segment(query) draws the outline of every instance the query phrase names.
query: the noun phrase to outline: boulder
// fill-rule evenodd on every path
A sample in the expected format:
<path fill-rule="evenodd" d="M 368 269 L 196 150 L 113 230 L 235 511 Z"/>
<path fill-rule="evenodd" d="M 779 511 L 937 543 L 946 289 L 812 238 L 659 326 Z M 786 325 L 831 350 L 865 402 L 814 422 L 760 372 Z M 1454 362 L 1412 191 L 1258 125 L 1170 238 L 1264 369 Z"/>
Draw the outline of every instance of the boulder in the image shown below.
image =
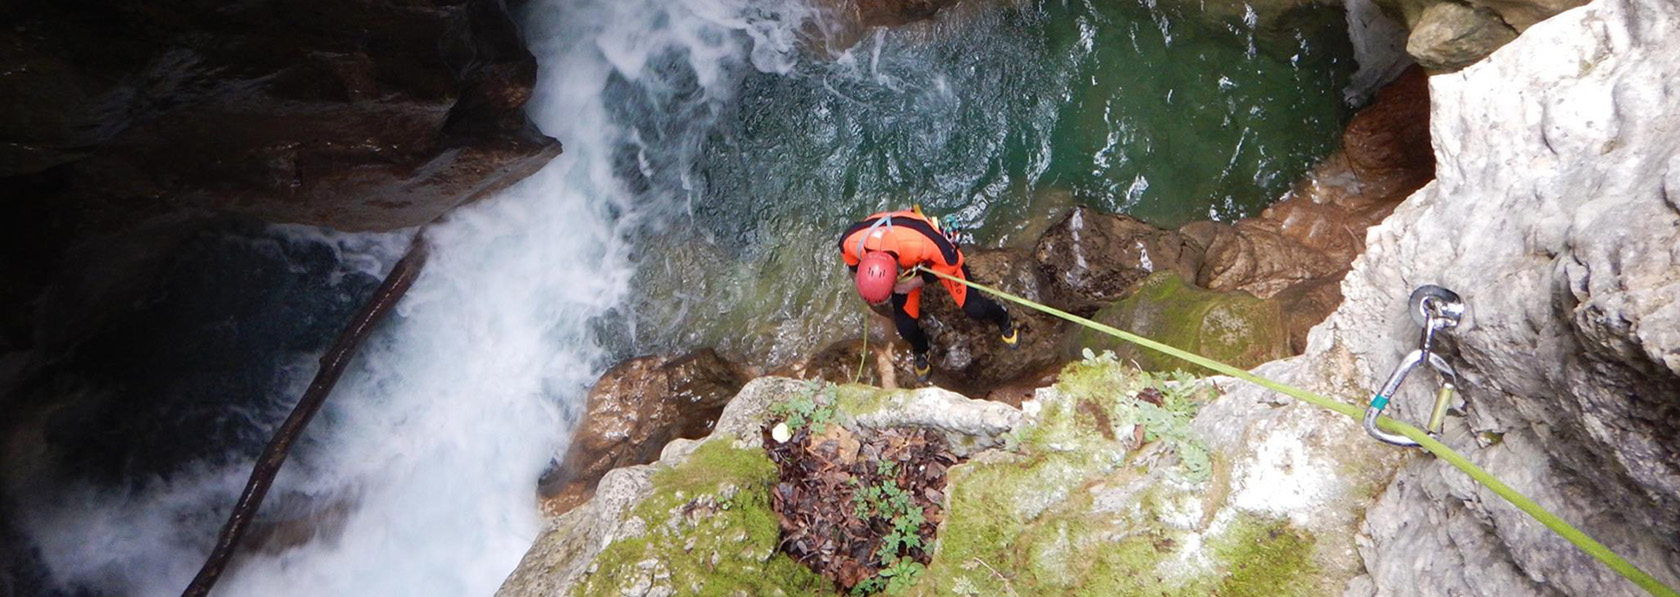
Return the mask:
<path fill-rule="evenodd" d="M 589 498 L 603 474 L 612 469 L 653 462 L 666 444 L 677 438 L 694 439 L 708 435 L 725 405 L 746 381 L 740 370 L 708 348 L 678 357 L 647 356 L 626 360 L 605 373 L 587 395 L 587 410 L 558 468 L 546 474 L 538 490 L 544 495 L 544 510 L 550 513 L 564 512 Z"/>
<path fill-rule="evenodd" d="M 1503 21 L 1491 10 L 1475 8 L 1452 1 L 1444 1 L 1430 6 L 1423 10 L 1407 39 L 1407 52 L 1424 67 L 1436 71 L 1453 71 L 1475 63 L 1516 38 L 1517 32 Z"/>
<path fill-rule="evenodd" d="M 1160 272 L 1149 277 L 1136 293 L 1097 312 L 1092 318 L 1098 322 L 1242 368 L 1252 367 L 1291 354 L 1288 330 L 1281 301 L 1261 299 L 1242 291 L 1221 292 L 1202 289 L 1187 283 L 1174 272 Z M 1111 350 L 1123 360 L 1133 362 L 1145 371 L 1165 371 L 1177 369 L 1202 370 L 1186 362 L 1083 328 L 1078 336 L 1080 345 L 1097 351 Z"/>
<path fill-rule="evenodd" d="M 1490 11 L 1501 21 L 1519 33 L 1538 23 L 1572 8 L 1586 4 L 1586 0 L 1457 0 L 1462 4 L 1478 9 Z M 1423 13 L 1436 4 L 1456 0 L 1377 0 L 1377 4 L 1388 14 L 1402 20 L 1410 27 L 1415 28 Z"/>
<path fill-rule="evenodd" d="M 1302 244 L 1279 232 L 1279 225 L 1274 221 L 1259 219 L 1243 220 L 1234 226 L 1217 225 L 1207 248 L 1205 262 L 1195 277 L 1196 284 L 1212 290 L 1225 291 L 1244 291 L 1262 298 L 1268 298 L 1295 284 L 1336 276 L 1347 267 L 1346 262 L 1337 260 L 1323 252 Z"/>
<path fill-rule="evenodd" d="M 1059 222 L 1042 235 L 1032 253 L 1045 283 L 1045 300 L 1050 304 L 1077 314 L 1088 314 L 1112 301 L 1126 296 L 1145 278 L 1157 271 L 1173 271 L 1188 279 L 1193 279 L 1202 259 L 1201 249 L 1175 232 L 1159 229 L 1130 216 L 1103 214 L 1082 206 L 1072 210 Z"/>
<path fill-rule="evenodd" d="M 1585 0 L 1376 0 L 1377 4 L 1390 16 L 1405 23 L 1410 32 L 1406 44 L 1406 52 L 1421 65 L 1435 71 L 1452 71 L 1473 63 L 1485 57 L 1534 25 L 1564 11 L 1586 4 Z"/>

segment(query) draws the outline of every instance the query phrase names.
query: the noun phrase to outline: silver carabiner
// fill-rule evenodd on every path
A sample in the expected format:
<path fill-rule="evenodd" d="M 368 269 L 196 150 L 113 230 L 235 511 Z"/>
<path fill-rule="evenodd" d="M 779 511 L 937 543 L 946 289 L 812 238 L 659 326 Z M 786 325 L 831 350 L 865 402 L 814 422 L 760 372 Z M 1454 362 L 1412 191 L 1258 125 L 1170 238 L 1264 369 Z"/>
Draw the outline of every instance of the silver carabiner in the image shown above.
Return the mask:
<path fill-rule="evenodd" d="M 1382 387 L 1372 398 L 1363 418 L 1363 426 L 1371 436 L 1386 443 L 1406 447 L 1418 447 L 1418 443 L 1402 435 L 1385 432 L 1377 428 L 1378 418 L 1411 371 L 1421 364 L 1427 363 L 1442 379 L 1426 429 L 1433 436 L 1439 436 L 1444 425 L 1444 419 L 1455 395 L 1458 382 L 1456 372 L 1445 359 L 1433 351 L 1437 333 L 1456 328 L 1462 319 L 1464 312 L 1464 303 L 1457 293 L 1436 285 L 1425 285 L 1414 290 L 1408 302 L 1413 317 L 1423 328 L 1419 348 L 1404 357 Z"/>

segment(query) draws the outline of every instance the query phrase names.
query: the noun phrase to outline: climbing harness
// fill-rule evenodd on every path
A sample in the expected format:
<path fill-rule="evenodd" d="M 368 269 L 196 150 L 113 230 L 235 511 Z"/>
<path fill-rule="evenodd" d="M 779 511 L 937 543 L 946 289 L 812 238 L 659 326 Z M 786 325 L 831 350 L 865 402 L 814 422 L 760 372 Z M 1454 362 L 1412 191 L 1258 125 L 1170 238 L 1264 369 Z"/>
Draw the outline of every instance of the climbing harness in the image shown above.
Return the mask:
<path fill-rule="evenodd" d="M 1663 597 L 1680 597 L 1680 593 L 1667 586 L 1613 551 L 1470 461 L 1464 456 L 1418 428 L 1389 418 L 1381 418 L 1378 423 L 1406 438 L 1464 473 L 1587 554 L 1651 594 Z M 1251 372 L 1075 315 L 987 286 L 935 271 L 923 269 L 938 277 L 983 291 L 1003 299 L 1209 369 L 1357 419 L 1362 415 L 1359 407 L 1256 375 Z M 1452 302 L 1441 301 L 1435 307 L 1445 312 Z M 1454 318 L 1463 316 L 1462 302 L 1458 302 Z M 1424 339 L 1427 347 L 1434 341 L 1431 333 Z"/>
<path fill-rule="evenodd" d="M 1436 335 L 1458 327 L 1466 308 L 1459 295 L 1441 286 L 1425 285 L 1415 289 L 1407 301 L 1413 318 L 1422 327 L 1420 347 L 1404 357 L 1378 392 L 1374 394 L 1363 418 L 1363 426 L 1372 437 L 1389 444 L 1405 447 L 1422 447 L 1419 443 L 1401 435 L 1380 430 L 1377 424 L 1380 416 L 1411 371 L 1425 362 L 1439 374 L 1443 382 L 1437 392 L 1434 406 L 1425 428 L 1432 437 L 1439 438 L 1447 411 L 1456 393 L 1457 374 L 1442 356 L 1434 351 Z"/>
<path fill-rule="evenodd" d="M 855 255 L 861 257 L 866 254 L 865 245 L 867 240 L 874 231 L 884 225 L 890 230 L 893 226 L 890 213 L 877 219 L 859 238 Z"/>

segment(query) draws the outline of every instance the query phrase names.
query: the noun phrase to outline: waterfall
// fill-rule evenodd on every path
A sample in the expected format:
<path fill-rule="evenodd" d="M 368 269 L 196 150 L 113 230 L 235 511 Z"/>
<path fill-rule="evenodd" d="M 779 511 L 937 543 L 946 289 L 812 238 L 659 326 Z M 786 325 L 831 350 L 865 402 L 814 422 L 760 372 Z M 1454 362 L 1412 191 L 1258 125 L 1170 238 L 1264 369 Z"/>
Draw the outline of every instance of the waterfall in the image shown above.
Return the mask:
<path fill-rule="evenodd" d="M 751 0 L 545 1 L 528 6 L 528 32 L 541 69 L 529 112 L 544 132 L 564 141 L 565 153 L 538 173 L 486 201 L 460 209 L 428 232 L 434 255 L 390 321 L 367 342 L 275 484 L 258 526 L 285 527 L 288 520 L 303 530 L 303 539 L 245 547 L 216 588 L 223 595 L 488 595 L 520 559 L 539 529 L 535 485 L 541 471 L 564 448 L 587 388 L 610 361 L 595 322 L 625 301 L 633 271 L 628 238 L 685 209 L 681 183 L 638 188 L 624 170 L 653 168 L 635 148 L 653 142 L 697 150 L 712 107 L 727 98 L 744 68 L 776 72 L 789 68 L 801 4 Z M 250 469 L 250 448 L 266 438 L 254 435 L 227 449 L 247 458 L 207 458 L 162 476 L 132 480 L 128 490 L 59 479 L 42 465 L 9 476 L 29 515 L 22 523 L 58 587 L 115 595 L 177 595 L 195 573 Z M 342 274 L 383 274 L 410 233 L 348 235 L 278 226 L 262 241 L 332 247 Z M 250 415 L 273 427 L 313 374 L 312 355 L 286 355 L 290 361 L 271 391 L 281 404 Z M 685 111 L 655 140 L 620 125 L 630 104 Z"/>

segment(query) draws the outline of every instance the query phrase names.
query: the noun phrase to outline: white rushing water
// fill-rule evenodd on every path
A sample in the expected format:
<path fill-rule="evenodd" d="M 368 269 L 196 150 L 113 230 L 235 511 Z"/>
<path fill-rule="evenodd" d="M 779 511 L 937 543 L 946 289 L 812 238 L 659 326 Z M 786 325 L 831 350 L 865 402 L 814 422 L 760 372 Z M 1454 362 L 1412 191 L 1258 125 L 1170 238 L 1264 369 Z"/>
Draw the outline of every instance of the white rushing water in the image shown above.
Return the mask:
<path fill-rule="evenodd" d="M 801 4 L 779 0 L 546 0 L 529 5 L 526 35 L 540 64 L 538 88 L 528 110 L 544 132 L 563 141 L 566 152 L 539 173 L 491 199 L 461 210 L 431 232 L 432 258 L 388 325 L 366 344 L 273 488 L 264 516 L 273 521 L 294 506 L 307 538 L 297 545 L 268 545 L 240 556 L 217 587 L 221 595 L 489 595 L 516 564 L 540 528 L 534 500 L 537 478 L 568 437 L 586 389 L 608 362 L 593 322 L 625 303 L 633 270 L 628 239 L 684 209 L 684 184 L 631 188 L 622 174 L 626 165 L 649 171 L 643 140 L 620 124 L 625 118 L 661 118 L 665 146 L 698 148 L 710 105 L 727 99 L 743 68 L 778 72 L 789 68 Z M 247 459 L 137 483 L 133 491 L 68 487 L 36 490 L 20 487 L 30 518 L 23 523 L 57 586 L 114 595 L 177 595 L 196 571 L 251 465 Z M 347 260 L 390 264 L 401 250 L 403 234 L 330 237 Z M 314 371 L 311 355 L 296 355 L 283 391 L 295 399 Z M 632 94 L 652 112 L 626 113 L 622 108 Z M 26 470 L 10 479 L 40 479 L 52 473 Z"/>

